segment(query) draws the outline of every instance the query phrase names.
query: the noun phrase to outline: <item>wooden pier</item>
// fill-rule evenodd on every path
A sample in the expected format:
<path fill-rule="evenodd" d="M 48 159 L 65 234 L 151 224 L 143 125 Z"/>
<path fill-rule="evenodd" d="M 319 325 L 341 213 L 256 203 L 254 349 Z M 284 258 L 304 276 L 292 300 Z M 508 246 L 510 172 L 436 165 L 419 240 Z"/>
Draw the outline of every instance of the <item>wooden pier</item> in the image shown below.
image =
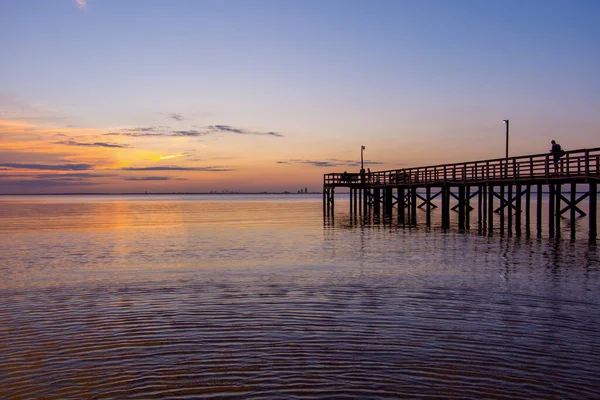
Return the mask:
<path fill-rule="evenodd" d="M 349 188 L 350 214 L 392 216 L 395 208 L 399 223 L 416 224 L 417 209 L 425 211 L 426 225 L 431 227 L 431 211 L 441 203 L 441 228 L 448 229 L 451 225 L 451 216 L 453 211 L 460 230 L 469 230 L 471 214 L 476 212 L 478 230 L 491 236 L 496 230 L 502 235 L 521 235 L 524 228 L 527 235 L 531 234 L 531 222 L 534 217 L 537 236 L 541 236 L 544 218 L 550 237 L 561 237 L 561 221 L 568 217 L 570 236 L 576 238 L 576 218 L 588 217 L 589 239 L 594 242 L 597 236 L 598 182 L 600 178 L 600 148 L 567 151 L 555 166 L 553 155 L 548 153 L 507 158 L 381 171 L 353 173 L 330 173 L 324 175 L 323 200 L 323 212 L 325 216 L 333 215 L 335 207 L 335 189 L 340 188 Z M 583 210 L 578 206 L 584 199 L 588 199 L 588 210 Z M 532 196 L 536 208 L 532 210 Z"/>

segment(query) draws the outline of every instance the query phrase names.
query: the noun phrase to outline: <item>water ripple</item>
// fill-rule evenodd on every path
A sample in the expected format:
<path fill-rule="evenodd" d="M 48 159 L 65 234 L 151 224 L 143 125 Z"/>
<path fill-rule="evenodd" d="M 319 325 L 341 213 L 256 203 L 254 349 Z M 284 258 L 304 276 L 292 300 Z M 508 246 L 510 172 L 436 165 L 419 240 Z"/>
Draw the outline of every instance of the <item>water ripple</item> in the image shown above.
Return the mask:
<path fill-rule="evenodd" d="M 386 399 L 409 398 L 462 399 L 600 399 L 600 259 L 595 245 L 526 238 L 512 240 L 400 227 L 336 223 L 323 227 L 321 203 L 275 203 L 188 201 L 52 201 L 2 203 L 0 236 L 0 398 L 13 399 Z"/>
<path fill-rule="evenodd" d="M 361 304 L 356 287 L 312 287 L 254 286 L 251 291 L 242 291 L 230 282 L 214 284 L 156 288 L 139 284 L 134 288 L 93 287 L 55 293 L 13 293 L 0 308 L 3 364 L 0 368 L 0 397 L 15 399 L 38 398 L 244 398 L 257 399 L 280 398 L 394 398 L 405 396 L 432 396 L 438 398 L 592 398 L 600 395 L 598 387 L 600 349 L 597 307 L 573 301 L 542 305 L 534 296 L 523 295 L 509 300 L 500 292 L 487 298 L 481 293 L 433 288 L 414 291 L 369 290 L 370 304 Z M 263 292 L 287 294 L 278 297 L 262 296 Z M 103 293 L 90 302 L 93 292 Z"/>

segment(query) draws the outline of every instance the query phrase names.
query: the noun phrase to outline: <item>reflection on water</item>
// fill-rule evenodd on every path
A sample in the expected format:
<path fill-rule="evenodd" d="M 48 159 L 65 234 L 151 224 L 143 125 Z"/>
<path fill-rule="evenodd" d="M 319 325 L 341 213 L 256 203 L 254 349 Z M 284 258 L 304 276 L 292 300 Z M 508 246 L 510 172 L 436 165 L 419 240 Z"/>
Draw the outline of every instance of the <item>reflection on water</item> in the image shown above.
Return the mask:
<path fill-rule="evenodd" d="M 109 398 L 323 398 L 391 398 L 414 397 L 455 398 L 599 398 L 600 371 L 600 259 L 596 245 L 580 240 L 555 240 L 532 237 L 509 238 L 442 232 L 434 228 L 357 221 L 340 211 L 333 220 L 323 219 L 320 198 L 261 198 L 149 198 L 0 199 L 0 357 L 0 398 L 20 399 Z"/>

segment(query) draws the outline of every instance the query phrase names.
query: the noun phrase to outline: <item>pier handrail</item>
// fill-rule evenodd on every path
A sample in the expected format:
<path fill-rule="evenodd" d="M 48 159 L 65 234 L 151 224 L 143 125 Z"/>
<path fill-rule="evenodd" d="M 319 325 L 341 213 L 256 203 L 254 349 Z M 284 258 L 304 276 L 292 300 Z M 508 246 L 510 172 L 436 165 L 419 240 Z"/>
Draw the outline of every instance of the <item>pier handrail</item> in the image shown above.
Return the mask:
<path fill-rule="evenodd" d="M 324 186 L 350 186 L 360 184 L 367 184 L 373 186 L 385 186 L 419 184 L 423 185 L 456 182 L 466 183 L 486 181 L 548 179 L 556 176 L 565 177 L 577 177 L 600 176 L 600 147 L 598 148 L 571 150 L 566 152 L 559 160 L 556 172 L 553 160 L 553 154 L 547 153 L 520 156 L 508 158 L 502 158 L 418 167 L 377 171 L 373 171 L 363 176 L 358 173 L 334 173 L 324 174 Z"/>

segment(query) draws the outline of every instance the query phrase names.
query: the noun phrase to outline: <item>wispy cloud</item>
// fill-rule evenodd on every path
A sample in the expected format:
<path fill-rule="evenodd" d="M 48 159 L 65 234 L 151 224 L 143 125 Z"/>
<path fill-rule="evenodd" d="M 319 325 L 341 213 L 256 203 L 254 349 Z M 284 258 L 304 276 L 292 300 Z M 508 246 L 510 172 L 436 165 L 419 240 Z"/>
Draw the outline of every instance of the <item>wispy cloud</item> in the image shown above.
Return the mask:
<path fill-rule="evenodd" d="M 271 132 L 261 132 L 253 131 L 241 128 L 235 128 L 228 125 L 212 125 L 207 128 L 217 132 L 227 132 L 236 134 L 247 135 L 261 135 L 266 136 L 283 137 L 284 135 L 279 133 L 270 131 Z"/>
<path fill-rule="evenodd" d="M 80 9 L 85 9 L 87 6 L 86 0 L 75 0 L 75 1 L 77 5 Z"/>
<path fill-rule="evenodd" d="M 0 163 L 0 167 L 4 167 L 12 169 L 44 170 L 53 171 L 77 171 L 92 170 L 94 166 L 90 164 L 66 164 L 52 165 L 48 164 L 26 163 Z"/>
<path fill-rule="evenodd" d="M 106 133 L 103 135 L 112 136 L 142 137 L 169 136 L 170 132 L 164 129 L 169 127 L 140 127 L 136 128 L 132 128 Z"/>
<path fill-rule="evenodd" d="M 277 161 L 278 164 L 284 164 L 288 165 L 293 164 L 305 164 L 312 165 L 318 167 L 360 167 L 360 161 L 348 160 L 343 160 L 331 159 L 323 161 L 311 160 L 301 160 L 296 159 L 290 160 Z M 368 165 L 378 165 L 383 164 L 382 162 L 368 161 Z"/>
<path fill-rule="evenodd" d="M 169 130 L 168 127 L 144 127 L 125 129 L 121 131 L 117 131 L 106 133 L 104 135 L 113 136 L 144 137 L 164 136 L 165 137 L 200 137 L 222 133 L 229 133 L 241 135 L 269 136 L 276 137 L 282 137 L 286 136 L 278 132 L 271 131 L 263 132 L 250 130 L 242 128 L 237 128 L 227 125 L 210 125 L 199 129 L 179 130 Z M 179 114 L 172 114 L 171 118 L 178 120 L 184 120 Z M 176 116 L 182 119 L 174 118 Z"/>
<path fill-rule="evenodd" d="M 152 132 L 158 129 L 157 127 L 140 127 L 136 128 L 133 128 L 128 130 L 128 131 L 135 132 Z"/>
<path fill-rule="evenodd" d="M 174 136 L 193 137 L 197 137 L 209 135 L 212 132 L 207 132 L 205 131 L 203 132 L 195 130 L 184 130 L 180 131 L 175 131 L 171 134 L 167 136 Z"/>
<path fill-rule="evenodd" d="M 41 174 L 32 175 L 37 178 L 52 179 L 90 179 L 110 177 L 115 177 L 119 175 L 113 174 L 105 174 L 83 173 L 44 173 Z"/>
<path fill-rule="evenodd" d="M 168 166 L 156 166 L 152 167 L 126 167 L 121 170 L 128 171 L 198 171 L 215 172 L 219 172 L 232 171 L 233 169 L 226 167 L 218 167 L 214 166 L 202 167 L 190 167 Z"/>
<path fill-rule="evenodd" d="M 180 114 L 174 113 L 172 113 L 168 116 L 171 118 L 175 120 L 180 121 L 184 120 L 183 116 Z"/>
<path fill-rule="evenodd" d="M 171 178 L 170 177 L 160 176 L 151 176 L 147 177 L 127 177 L 123 178 L 124 180 L 129 181 L 162 181 L 171 180 Z"/>
<path fill-rule="evenodd" d="M 164 133 L 150 132 L 110 132 L 103 135 L 110 136 L 118 136 L 137 137 L 155 137 L 168 136 L 168 135 Z"/>
<path fill-rule="evenodd" d="M 86 143 L 82 142 L 77 142 L 71 139 L 67 140 L 54 142 L 56 144 L 72 146 L 89 147 L 94 147 L 117 148 L 131 148 L 131 146 L 127 144 L 120 144 L 101 142 Z"/>
<path fill-rule="evenodd" d="M 186 153 L 181 153 L 179 154 L 163 156 L 160 156 L 159 159 L 160 160 L 170 159 L 182 157 L 186 157 L 190 155 Z"/>

